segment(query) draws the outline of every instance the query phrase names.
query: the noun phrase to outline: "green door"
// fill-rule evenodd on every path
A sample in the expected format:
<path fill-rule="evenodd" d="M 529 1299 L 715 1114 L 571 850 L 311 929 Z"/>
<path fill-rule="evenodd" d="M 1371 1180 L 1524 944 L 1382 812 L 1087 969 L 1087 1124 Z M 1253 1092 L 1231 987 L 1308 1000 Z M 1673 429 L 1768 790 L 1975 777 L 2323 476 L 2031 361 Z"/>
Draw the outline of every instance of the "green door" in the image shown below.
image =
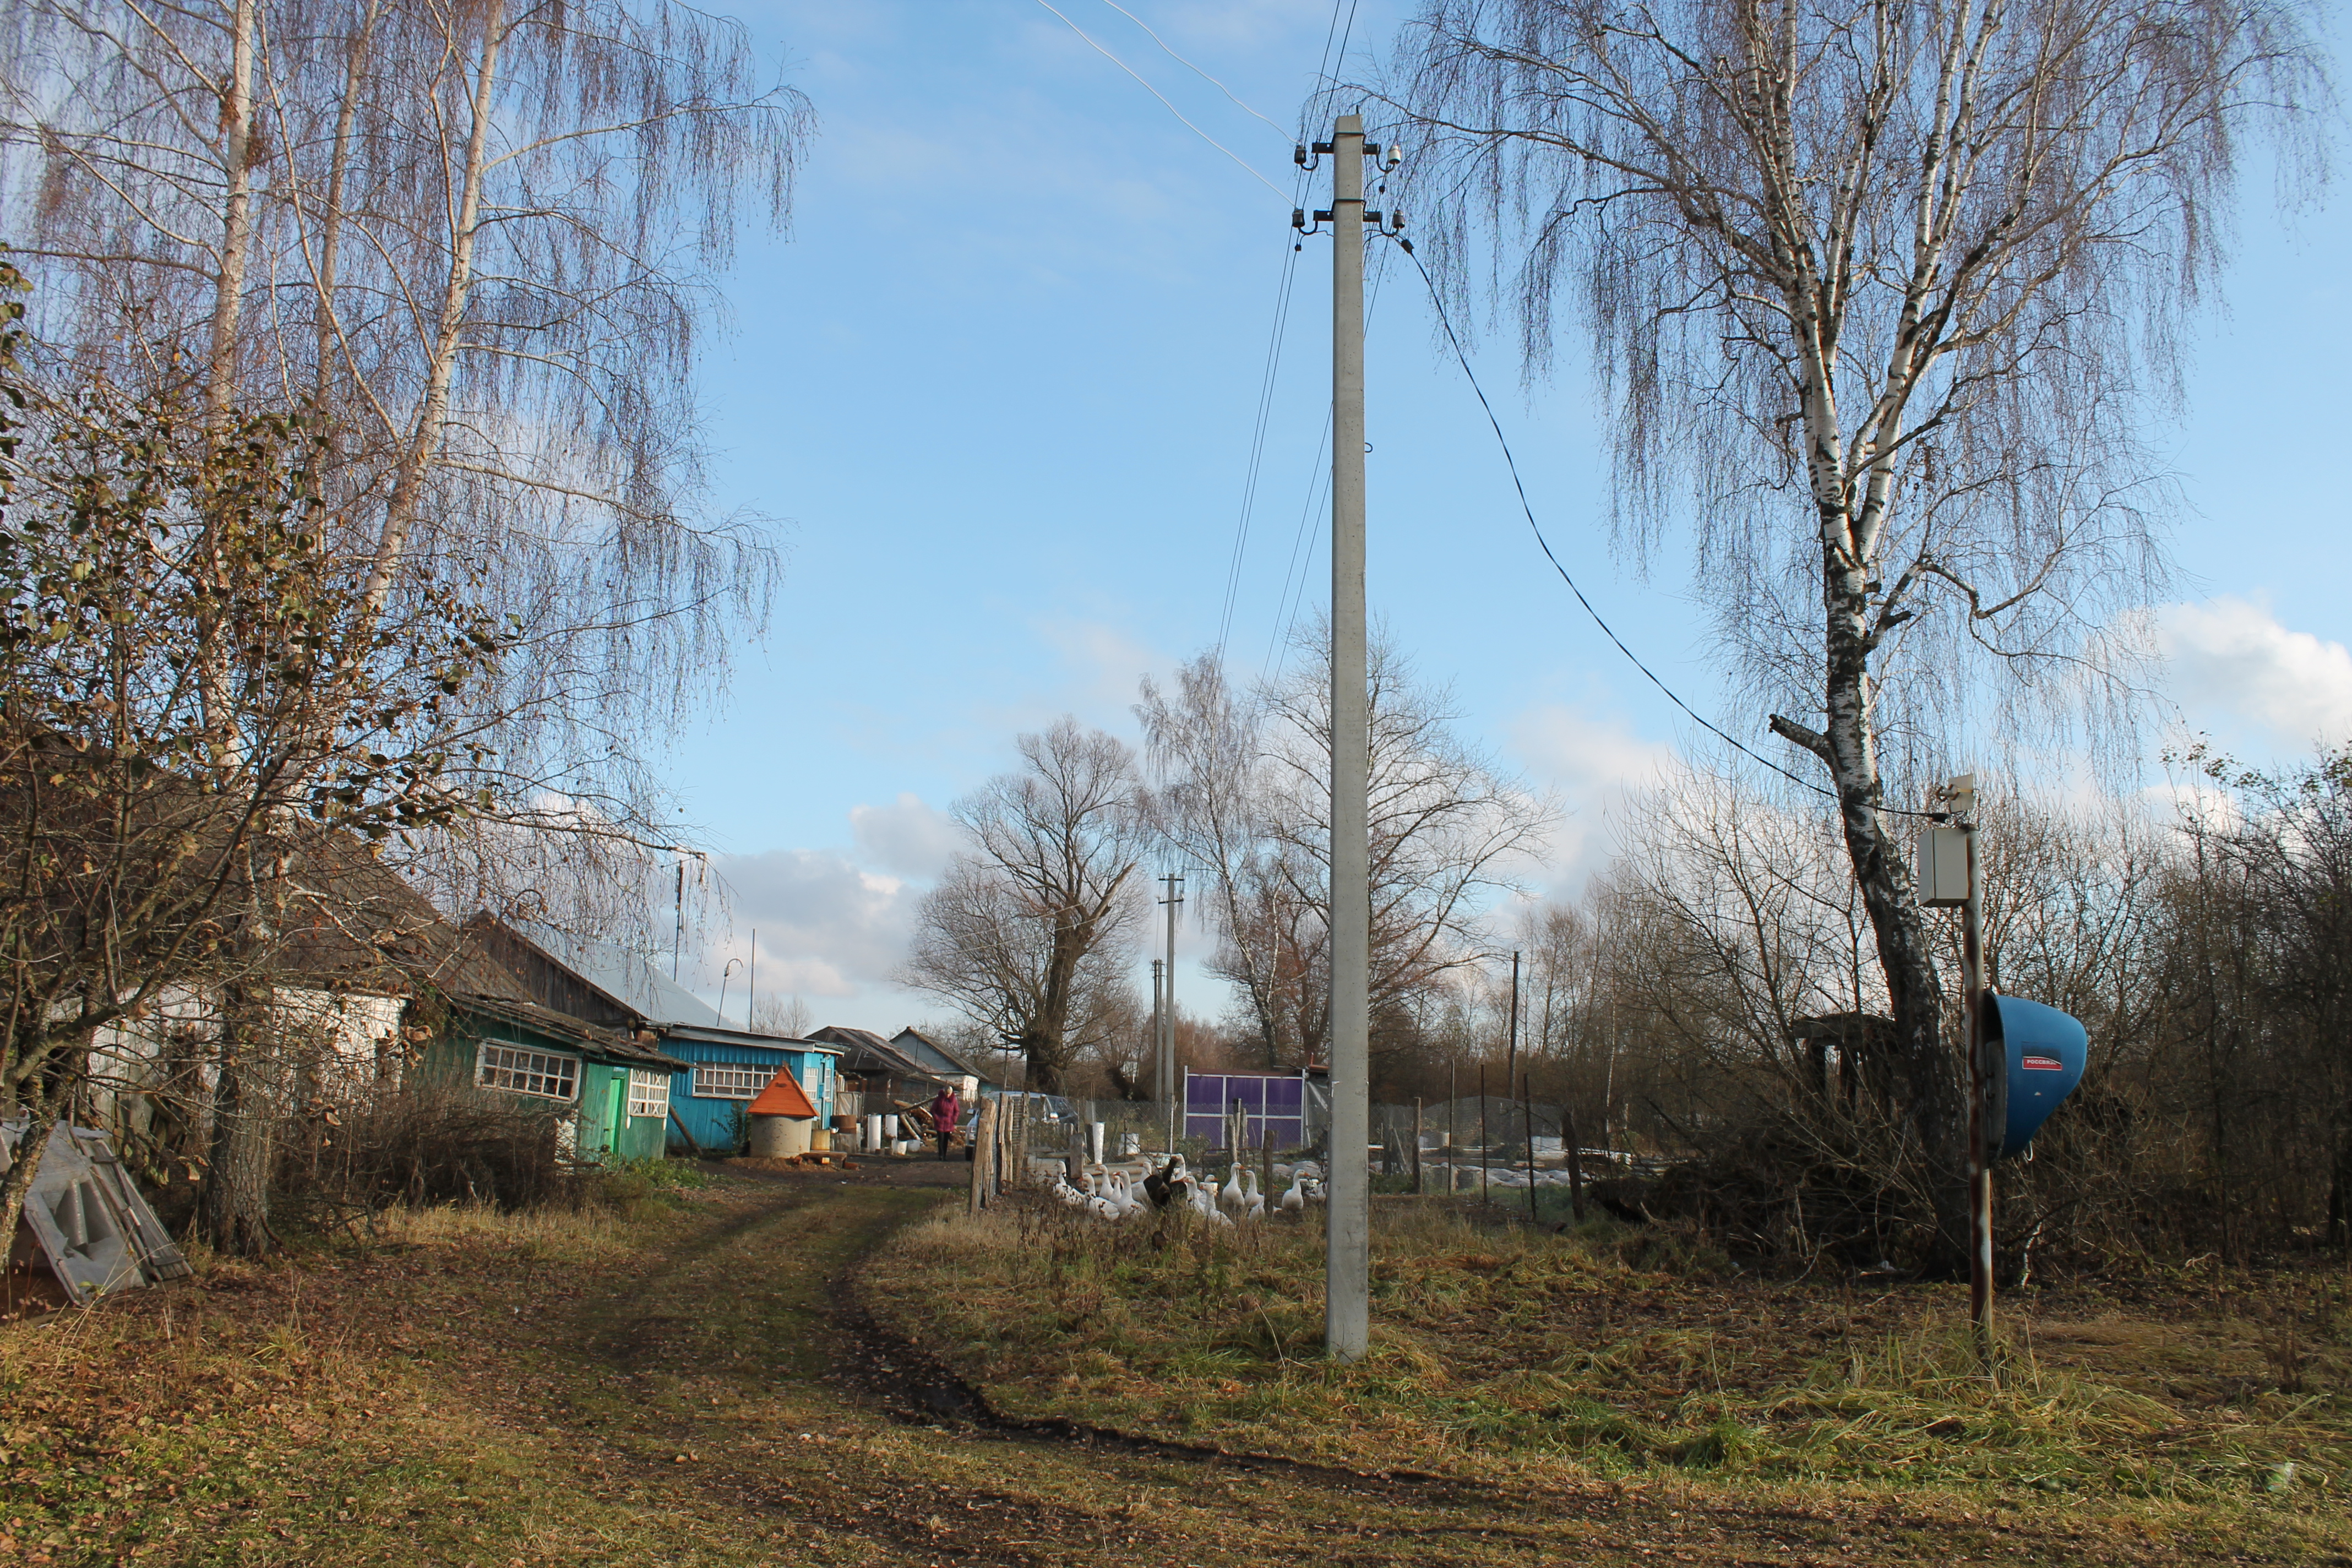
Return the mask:
<path fill-rule="evenodd" d="M 625 1071 L 613 1071 L 610 1080 L 610 1094 L 605 1123 L 604 1149 L 619 1157 L 622 1152 L 622 1133 L 625 1124 L 625 1100 L 628 1086 Z"/>

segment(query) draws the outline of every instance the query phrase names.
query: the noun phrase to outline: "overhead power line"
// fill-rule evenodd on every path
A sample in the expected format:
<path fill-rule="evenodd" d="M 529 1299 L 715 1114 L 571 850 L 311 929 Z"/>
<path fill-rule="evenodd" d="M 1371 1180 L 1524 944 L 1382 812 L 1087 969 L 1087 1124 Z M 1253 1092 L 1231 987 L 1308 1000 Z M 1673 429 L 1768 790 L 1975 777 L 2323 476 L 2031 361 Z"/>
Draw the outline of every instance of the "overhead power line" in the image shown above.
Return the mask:
<path fill-rule="evenodd" d="M 1253 165 L 1219 142 L 1192 121 L 1145 78 L 1047 0 L 1036 0 L 1039 5 L 1060 19 L 1091 47 L 1143 87 L 1184 125 L 1286 202 L 1291 198 Z"/>
<path fill-rule="evenodd" d="M 1287 143 L 1294 140 L 1288 132 L 1239 98 L 1220 79 L 1213 76 L 1170 47 L 1150 26 L 1115 0 L 1102 0 L 1106 4 L 1142 29 L 1160 49 L 1179 63 L 1215 87 L 1234 105 L 1265 124 Z"/>

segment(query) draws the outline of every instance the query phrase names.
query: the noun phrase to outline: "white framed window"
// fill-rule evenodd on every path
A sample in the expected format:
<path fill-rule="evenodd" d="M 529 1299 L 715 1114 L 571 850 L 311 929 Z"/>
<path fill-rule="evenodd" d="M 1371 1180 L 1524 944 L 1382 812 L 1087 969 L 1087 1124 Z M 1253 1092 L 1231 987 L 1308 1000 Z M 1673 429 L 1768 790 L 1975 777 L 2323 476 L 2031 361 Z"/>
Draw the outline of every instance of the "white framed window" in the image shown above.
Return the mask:
<path fill-rule="evenodd" d="M 650 1117 L 666 1118 L 668 1113 L 670 1075 L 667 1072 L 637 1068 L 631 1068 L 629 1079 L 628 1114 L 633 1117 Z"/>
<path fill-rule="evenodd" d="M 478 1056 L 478 1083 L 482 1087 L 568 1101 L 577 1099 L 578 1058 L 484 1041 Z"/>
<path fill-rule="evenodd" d="M 710 1063 L 698 1065 L 693 1068 L 692 1093 L 695 1097 L 748 1100 L 754 1099 L 774 1077 L 773 1068 L 739 1064 Z"/>

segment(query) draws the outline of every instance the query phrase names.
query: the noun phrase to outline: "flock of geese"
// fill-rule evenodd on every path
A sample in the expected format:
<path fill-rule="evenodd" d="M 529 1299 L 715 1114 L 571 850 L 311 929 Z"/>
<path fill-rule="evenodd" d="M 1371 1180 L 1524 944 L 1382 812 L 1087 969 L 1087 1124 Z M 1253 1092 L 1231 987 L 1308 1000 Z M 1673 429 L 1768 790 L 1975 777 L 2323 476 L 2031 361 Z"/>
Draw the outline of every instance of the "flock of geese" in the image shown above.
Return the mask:
<path fill-rule="evenodd" d="M 1116 1164 L 1091 1164 L 1082 1173 L 1082 1184 L 1074 1184 L 1060 1170 L 1055 1171 L 1052 1193 L 1065 1205 L 1112 1222 L 1145 1216 L 1181 1205 L 1210 1224 L 1227 1226 L 1265 1218 L 1270 1208 L 1266 1193 L 1259 1188 L 1256 1171 L 1235 1162 L 1221 1187 L 1211 1172 L 1195 1176 L 1179 1153 Z M 1290 1184 L 1270 1205 L 1277 1215 L 1303 1215 L 1308 1203 L 1324 1201 L 1323 1170 L 1315 1161 L 1305 1161 L 1294 1165 L 1276 1163 L 1272 1168 L 1275 1181 Z"/>

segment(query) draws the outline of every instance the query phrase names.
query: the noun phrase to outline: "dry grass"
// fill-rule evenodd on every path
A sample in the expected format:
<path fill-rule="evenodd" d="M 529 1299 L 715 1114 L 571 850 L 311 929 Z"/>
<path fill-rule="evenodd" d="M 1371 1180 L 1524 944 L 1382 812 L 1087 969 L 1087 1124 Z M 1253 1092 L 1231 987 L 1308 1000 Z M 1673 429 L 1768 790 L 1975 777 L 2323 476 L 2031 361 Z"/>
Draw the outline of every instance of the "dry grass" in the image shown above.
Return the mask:
<path fill-rule="evenodd" d="M 194 1280 L 0 1327 L 0 1563 L 47 1565 L 133 1562 L 244 1563 L 528 1563 L 673 1561 L 667 1550 L 644 1554 L 646 1510 L 626 1484 L 583 1482 L 556 1414 L 567 1382 L 596 1383 L 565 1342 L 585 1297 L 639 1270 L 644 1250 L 690 1217 L 695 1203 L 654 1195 L 622 1182 L 616 1205 L 572 1212 L 448 1205 L 383 1214 L 369 1242 L 249 1265 L 195 1251 Z M 758 1563 L 766 1550 L 745 1542 L 741 1553 L 714 1549 L 698 1561 Z"/>
<path fill-rule="evenodd" d="M 1394 1199 L 1377 1209 L 1373 1352 L 1357 1367 L 1321 1362 L 1320 1231 L 1280 1224 L 1225 1232 L 1180 1221 L 1108 1226 L 1050 1205 L 1002 1208 L 978 1223 L 948 1215 L 906 1233 L 873 1267 L 876 1299 L 899 1304 L 899 1325 L 945 1355 L 1010 1409 L 1338 1462 L 1473 1471 L 1567 1466 L 1619 1479 L 1654 1473 L 1956 1491 L 2011 1502 L 2136 1503 L 2206 1512 L 2256 1508 L 2342 1542 L 2352 1451 L 2352 1329 L 2341 1278 L 2242 1283 L 2221 1315 L 2198 1283 L 2157 1284 L 2132 1300 L 2077 1290 L 2005 1301 L 2000 1383 L 1979 1373 L 1963 1331 L 1965 1291 L 1938 1286 L 1762 1281 L 1670 1234 L 1592 1227 L 1573 1237 L 1475 1225 L 1444 1203 Z"/>

